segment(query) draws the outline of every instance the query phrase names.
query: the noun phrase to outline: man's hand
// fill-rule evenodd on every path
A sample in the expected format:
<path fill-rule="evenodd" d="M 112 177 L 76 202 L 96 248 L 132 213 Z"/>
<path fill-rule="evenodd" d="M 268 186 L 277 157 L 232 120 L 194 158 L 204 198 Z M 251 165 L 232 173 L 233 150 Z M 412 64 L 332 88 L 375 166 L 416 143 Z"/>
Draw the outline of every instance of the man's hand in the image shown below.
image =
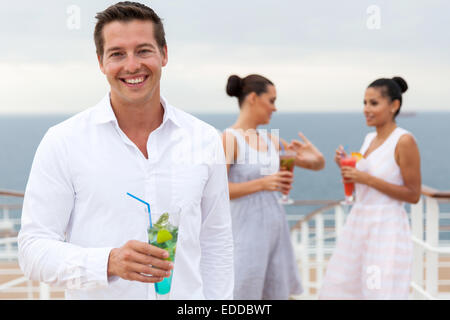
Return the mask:
<path fill-rule="evenodd" d="M 173 262 L 163 260 L 169 257 L 168 251 L 156 247 L 144 242 L 134 240 L 130 240 L 125 245 L 120 248 L 115 248 L 111 250 L 108 262 L 108 276 L 118 276 L 123 279 L 148 283 L 153 283 L 162 281 L 164 277 L 170 277 L 170 272 L 173 268 Z"/>

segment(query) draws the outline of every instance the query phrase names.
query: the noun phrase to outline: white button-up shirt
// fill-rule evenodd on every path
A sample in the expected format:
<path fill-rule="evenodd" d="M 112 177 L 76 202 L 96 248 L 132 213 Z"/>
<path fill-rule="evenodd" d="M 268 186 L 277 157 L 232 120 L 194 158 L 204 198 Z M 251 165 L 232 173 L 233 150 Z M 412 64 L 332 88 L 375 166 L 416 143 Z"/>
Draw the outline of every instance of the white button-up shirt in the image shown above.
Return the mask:
<path fill-rule="evenodd" d="M 232 238 L 227 174 L 221 138 L 215 128 L 186 113 L 171 106 L 161 97 L 161 103 L 164 109 L 163 123 L 149 135 L 147 144 L 148 160 L 120 128 L 107 95 L 99 104 L 49 129 L 37 149 L 25 193 L 21 228 L 18 239 L 20 268 L 28 278 L 66 288 L 66 299 L 155 299 L 154 285 L 107 276 L 107 267 L 110 249 L 124 245 L 129 240 L 147 241 L 147 230 L 149 223 L 147 206 L 128 196 L 128 192 L 150 203 L 153 223 L 164 212 L 174 205 L 182 208 L 172 282 L 171 299 L 232 299 L 234 278 Z"/>

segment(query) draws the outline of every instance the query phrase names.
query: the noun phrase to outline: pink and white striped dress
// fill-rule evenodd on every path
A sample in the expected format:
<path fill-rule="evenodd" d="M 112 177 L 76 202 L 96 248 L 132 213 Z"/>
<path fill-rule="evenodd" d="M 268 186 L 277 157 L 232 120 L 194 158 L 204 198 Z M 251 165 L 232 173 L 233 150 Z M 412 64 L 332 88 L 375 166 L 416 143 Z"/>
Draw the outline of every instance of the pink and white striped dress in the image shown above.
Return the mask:
<path fill-rule="evenodd" d="M 355 202 L 349 214 L 345 225 L 337 241 L 337 245 L 329 262 L 319 297 L 321 299 L 407 299 L 409 294 L 413 248 L 408 218 L 403 203 L 365 185 L 355 184 Z M 395 149 L 400 136 L 411 133 L 403 129 L 397 127 L 381 146 L 357 163 L 357 169 L 365 171 L 374 176 L 396 185 L 403 185 L 403 180 L 399 167 L 395 160 Z M 361 154 L 365 153 L 377 133 L 373 132 L 367 135 L 361 148 Z"/>

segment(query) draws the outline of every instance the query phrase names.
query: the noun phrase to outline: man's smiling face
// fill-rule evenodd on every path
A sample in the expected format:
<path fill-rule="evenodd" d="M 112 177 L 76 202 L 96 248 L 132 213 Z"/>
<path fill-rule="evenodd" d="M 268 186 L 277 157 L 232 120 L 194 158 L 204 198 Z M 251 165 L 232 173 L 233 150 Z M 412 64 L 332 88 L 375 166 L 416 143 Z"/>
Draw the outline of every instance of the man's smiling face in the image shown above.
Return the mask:
<path fill-rule="evenodd" d="M 162 68 L 166 65 L 168 60 L 166 47 L 160 49 L 154 36 L 154 25 L 152 21 L 133 20 L 128 22 L 115 21 L 105 25 L 103 30 L 104 48 L 104 52 L 102 57 L 98 57 L 101 70 L 106 76 L 111 87 L 111 98 L 120 100 L 125 103 L 133 103 L 140 104 L 149 101 L 155 93 L 159 93 L 161 73 Z"/>

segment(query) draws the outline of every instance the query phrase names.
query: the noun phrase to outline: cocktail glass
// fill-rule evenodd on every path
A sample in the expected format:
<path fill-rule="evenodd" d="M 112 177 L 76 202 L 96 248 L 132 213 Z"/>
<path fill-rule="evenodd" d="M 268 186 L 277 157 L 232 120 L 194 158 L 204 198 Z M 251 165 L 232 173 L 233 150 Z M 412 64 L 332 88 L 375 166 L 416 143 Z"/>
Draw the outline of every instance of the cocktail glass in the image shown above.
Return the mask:
<path fill-rule="evenodd" d="M 296 153 L 292 151 L 288 150 L 281 150 L 280 153 L 280 171 L 288 171 L 293 172 L 294 170 Z M 291 199 L 288 194 L 282 194 L 282 196 L 280 200 L 279 201 L 280 204 L 286 205 L 293 204 L 294 200 Z"/>
<path fill-rule="evenodd" d="M 353 204 L 353 194 L 355 187 L 354 188 L 354 183 L 348 182 L 345 181 L 345 178 L 344 180 L 344 187 L 345 199 L 342 203 L 342 204 L 349 205 Z M 351 156 L 346 156 L 341 158 L 340 163 L 341 167 L 345 166 L 349 166 L 354 168 L 356 167 L 357 157 L 350 155 Z"/>
<path fill-rule="evenodd" d="M 168 212 L 163 213 L 159 218 L 158 221 L 148 228 L 148 243 L 157 247 L 168 251 L 169 256 L 166 260 L 173 262 L 175 261 L 175 257 L 178 235 L 178 231 L 181 209 L 178 207 L 174 207 Z M 173 274 L 173 269 L 171 275 L 160 282 L 155 283 L 155 292 L 157 300 L 168 300 L 170 296 L 172 278 Z"/>

